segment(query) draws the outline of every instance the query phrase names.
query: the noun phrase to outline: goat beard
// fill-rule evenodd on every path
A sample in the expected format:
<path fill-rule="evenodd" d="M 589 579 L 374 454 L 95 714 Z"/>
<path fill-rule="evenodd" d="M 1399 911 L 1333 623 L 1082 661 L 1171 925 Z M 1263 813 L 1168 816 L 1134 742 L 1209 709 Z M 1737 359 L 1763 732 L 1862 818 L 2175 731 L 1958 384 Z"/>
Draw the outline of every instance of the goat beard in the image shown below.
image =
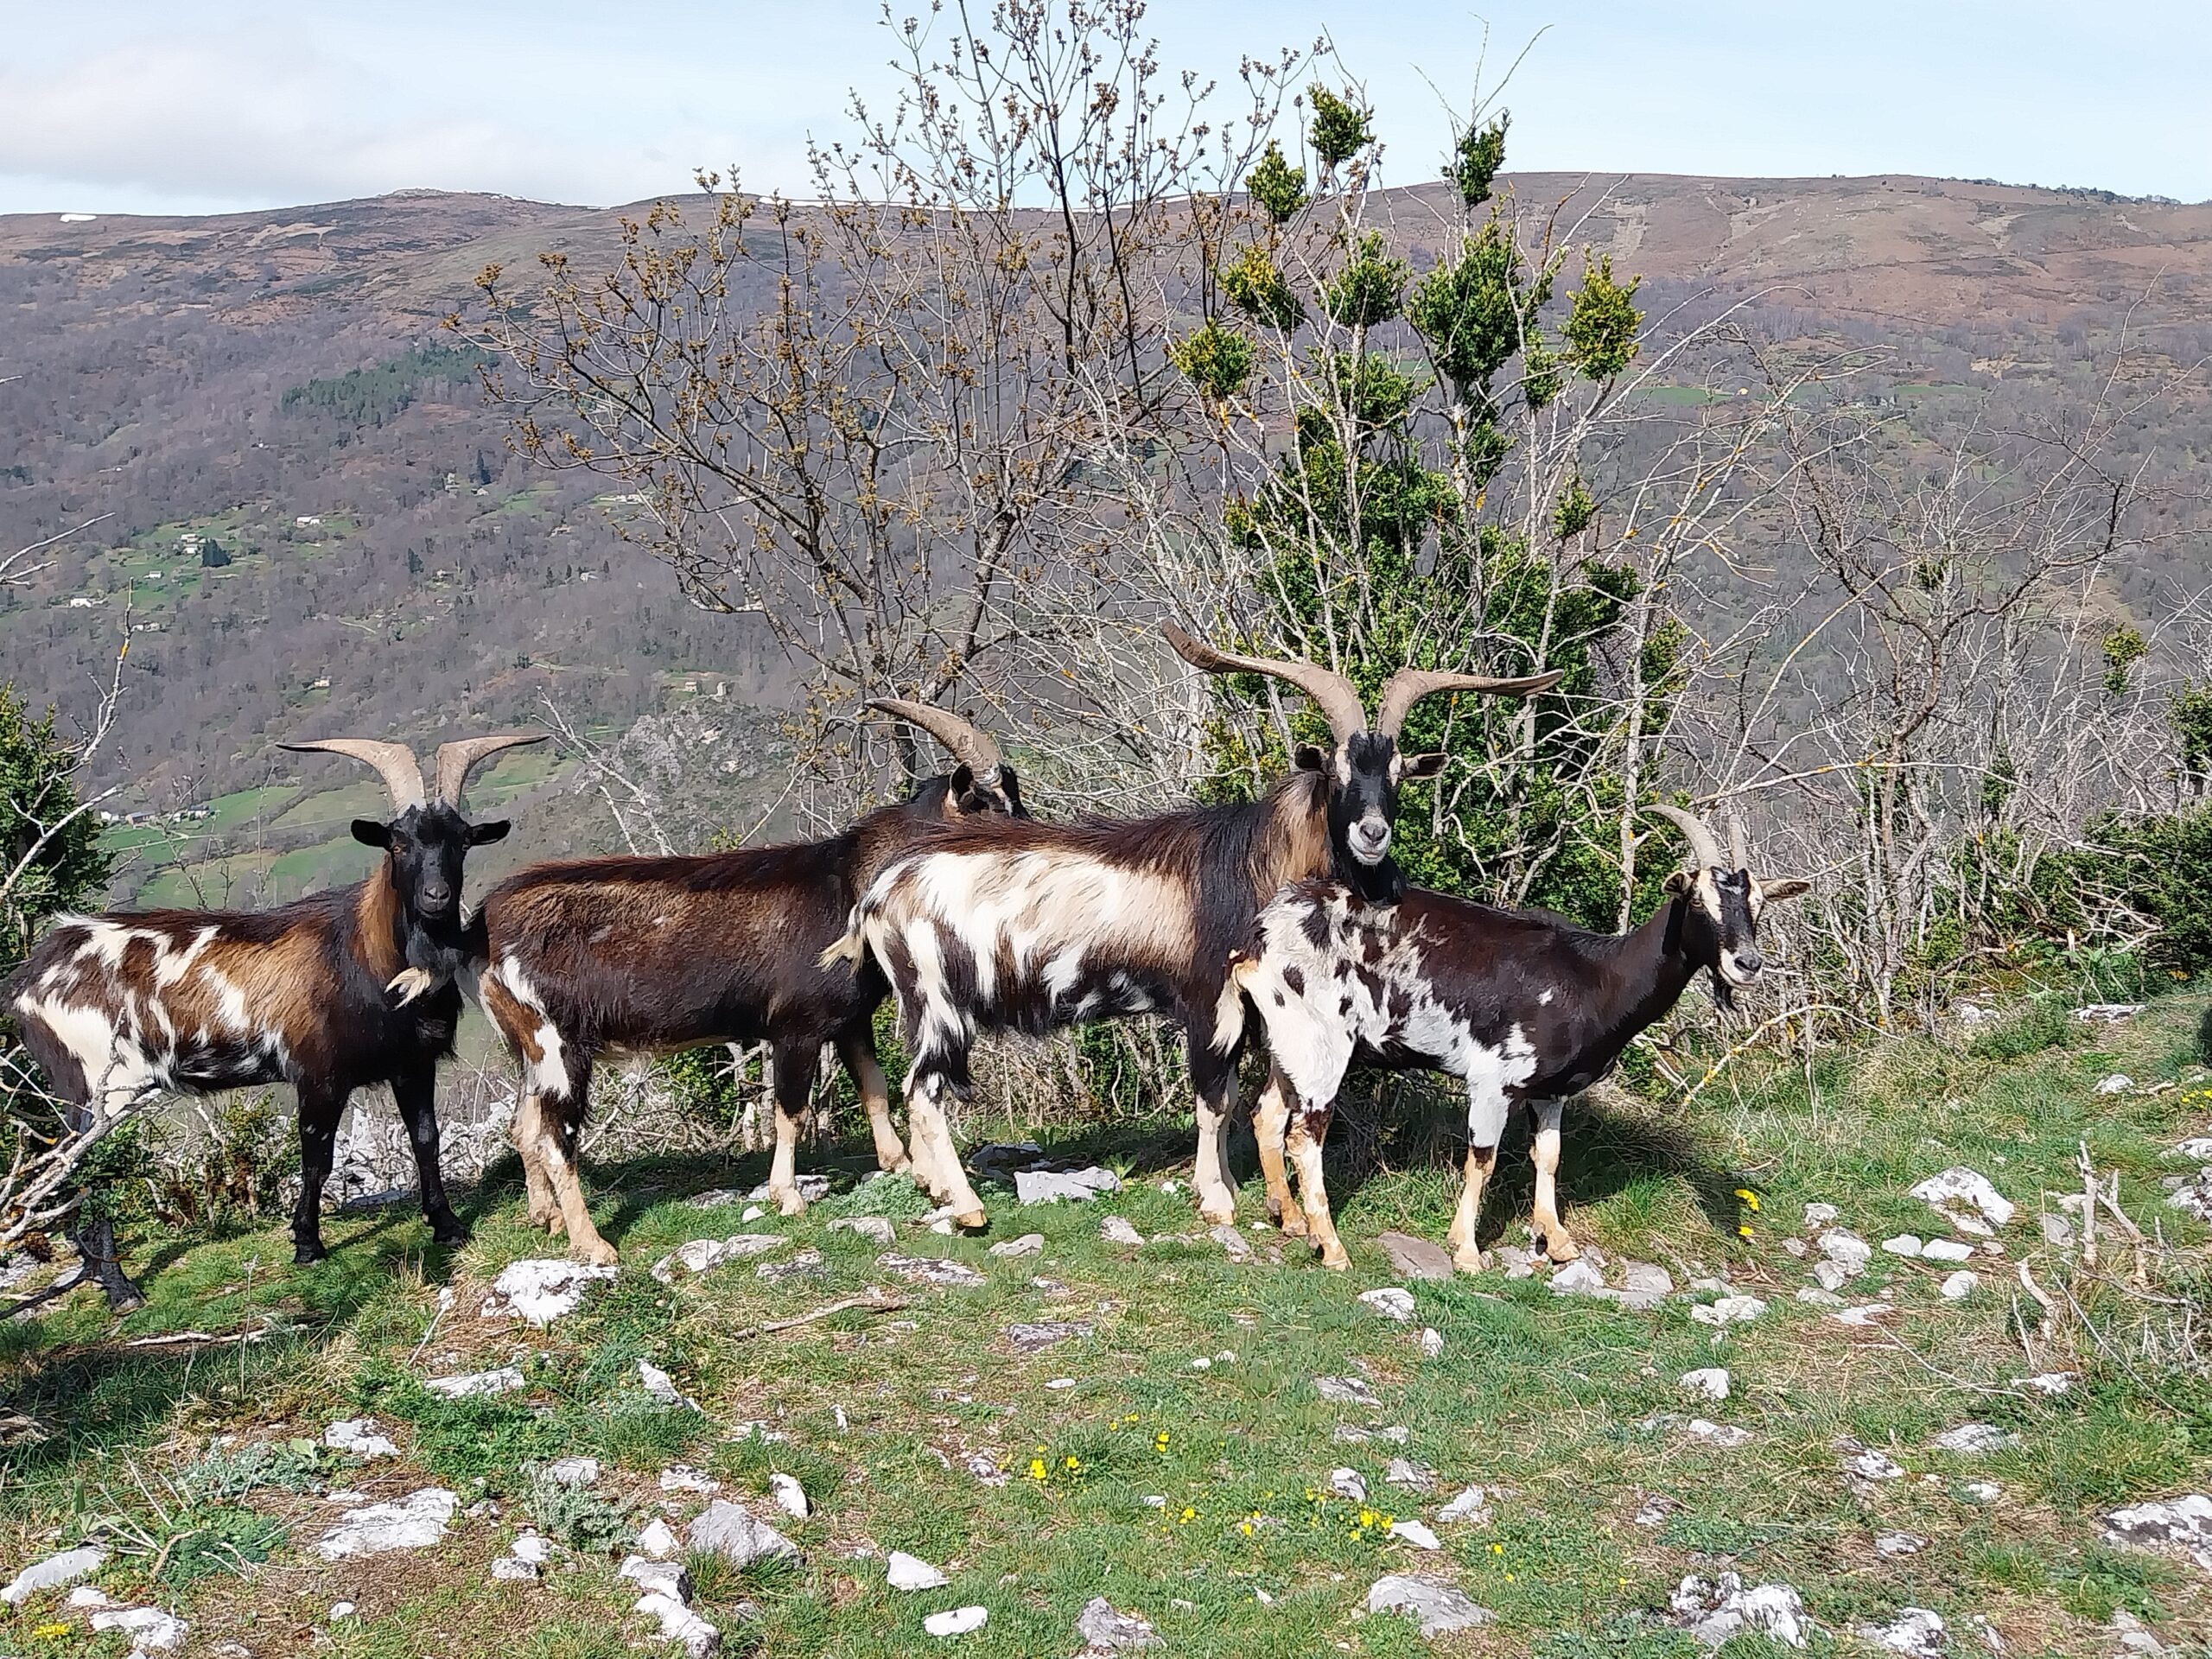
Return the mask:
<path fill-rule="evenodd" d="M 1723 1011 L 1732 1011 L 1735 1007 L 1733 990 L 1718 968 L 1710 969 L 1713 1000 L 1717 1007 Z"/>

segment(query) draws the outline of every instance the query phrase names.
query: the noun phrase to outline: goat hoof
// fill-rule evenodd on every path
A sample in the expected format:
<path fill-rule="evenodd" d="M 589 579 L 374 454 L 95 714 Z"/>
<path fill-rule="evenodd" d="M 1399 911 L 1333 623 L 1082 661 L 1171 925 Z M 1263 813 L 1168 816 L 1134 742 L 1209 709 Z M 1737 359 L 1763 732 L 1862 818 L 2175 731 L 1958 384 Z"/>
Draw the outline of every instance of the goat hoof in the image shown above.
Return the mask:
<path fill-rule="evenodd" d="M 327 1258 L 328 1252 L 320 1241 L 296 1241 L 293 1260 L 296 1265 L 308 1265 L 318 1262 Z"/>
<path fill-rule="evenodd" d="M 619 1262 L 619 1253 L 615 1248 L 602 1238 L 595 1238 L 576 1245 L 571 1253 L 586 1264 L 592 1266 L 613 1266 Z"/>
<path fill-rule="evenodd" d="M 955 1214 L 951 1218 L 957 1229 L 965 1231 L 982 1231 L 988 1227 L 988 1213 L 979 1206 L 976 1209 Z"/>
<path fill-rule="evenodd" d="M 1210 1225 L 1233 1225 L 1236 1218 L 1234 1198 L 1225 1195 L 1204 1200 L 1199 1206 L 1200 1217 Z"/>
<path fill-rule="evenodd" d="M 1322 1251 L 1319 1259 L 1322 1266 L 1332 1270 L 1341 1272 L 1348 1269 L 1350 1265 L 1349 1256 L 1339 1245 Z"/>
<path fill-rule="evenodd" d="M 144 1294 L 134 1284 L 126 1280 L 104 1287 L 108 1305 L 111 1313 L 123 1313 L 136 1310 L 145 1306 L 147 1300 Z"/>
<path fill-rule="evenodd" d="M 1552 1263 L 1563 1265 L 1580 1259 L 1582 1254 L 1578 1245 L 1567 1235 L 1563 1233 L 1548 1237 L 1545 1247 L 1548 1258 Z"/>
<path fill-rule="evenodd" d="M 456 1217 L 448 1215 L 429 1219 L 432 1242 L 443 1246 L 458 1246 L 467 1243 L 471 1236 L 469 1228 Z"/>
<path fill-rule="evenodd" d="M 804 1215 L 807 1207 L 805 1200 L 795 1190 L 781 1195 L 778 1200 L 779 1214 L 786 1218 L 798 1217 Z"/>
<path fill-rule="evenodd" d="M 1456 1250 L 1452 1256 L 1454 1266 L 1459 1271 L 1470 1274 L 1479 1274 L 1485 1269 L 1486 1264 L 1484 1255 L 1478 1248 L 1468 1246 Z"/>
<path fill-rule="evenodd" d="M 1310 1229 L 1304 1217 L 1293 1208 L 1285 1211 L 1280 1219 L 1280 1230 L 1286 1237 L 1300 1238 L 1309 1236 Z"/>

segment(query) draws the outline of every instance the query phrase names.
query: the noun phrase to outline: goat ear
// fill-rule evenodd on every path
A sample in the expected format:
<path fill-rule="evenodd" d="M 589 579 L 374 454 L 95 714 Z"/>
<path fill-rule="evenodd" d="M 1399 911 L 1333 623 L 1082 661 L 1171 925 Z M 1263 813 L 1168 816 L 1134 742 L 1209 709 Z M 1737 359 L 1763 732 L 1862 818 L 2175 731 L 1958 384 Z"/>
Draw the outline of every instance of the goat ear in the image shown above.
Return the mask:
<path fill-rule="evenodd" d="M 1427 779 L 1439 776 L 1450 757 L 1442 751 L 1401 757 L 1399 771 L 1401 780 Z"/>
<path fill-rule="evenodd" d="M 972 767 L 964 762 L 956 765 L 948 776 L 945 810 L 948 817 L 958 817 L 962 810 L 961 804 L 974 788 L 975 776 Z"/>
<path fill-rule="evenodd" d="M 1329 758 L 1324 751 L 1313 745 L 1299 745 L 1293 753 L 1293 764 L 1296 770 L 1303 772 L 1321 772 L 1329 769 Z"/>
<path fill-rule="evenodd" d="M 470 846 L 478 846 L 499 841 L 506 837 L 512 828 L 510 821 L 500 820 L 483 823 L 471 826 L 468 839 Z"/>
<path fill-rule="evenodd" d="M 351 825 L 351 832 L 354 840 L 365 845 L 380 849 L 389 849 L 391 837 L 389 826 L 378 821 L 367 819 L 355 819 Z"/>
<path fill-rule="evenodd" d="M 1669 894 L 1678 897 L 1688 894 L 1693 888 L 1695 878 L 1692 873 L 1678 869 L 1669 874 L 1662 884 L 1662 890 Z"/>
<path fill-rule="evenodd" d="M 1758 886 L 1763 899 L 1769 902 L 1775 902 L 1795 898 L 1810 891 L 1812 884 L 1807 880 L 1800 879 L 1782 879 L 1771 881 L 1760 881 Z"/>

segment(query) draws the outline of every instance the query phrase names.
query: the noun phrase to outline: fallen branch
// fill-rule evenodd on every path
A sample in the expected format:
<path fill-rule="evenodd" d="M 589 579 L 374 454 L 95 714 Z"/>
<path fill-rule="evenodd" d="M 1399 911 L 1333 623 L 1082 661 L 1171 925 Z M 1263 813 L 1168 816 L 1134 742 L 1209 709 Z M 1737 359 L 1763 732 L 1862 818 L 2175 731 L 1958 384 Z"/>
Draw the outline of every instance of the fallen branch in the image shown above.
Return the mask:
<path fill-rule="evenodd" d="M 860 1310 L 874 1314 L 899 1311 L 909 1306 L 904 1300 L 889 1297 L 879 1288 L 871 1286 L 864 1294 L 840 1300 L 798 1317 L 733 1332 L 728 1340 L 742 1340 L 759 1336 L 774 1334 L 803 1326 L 847 1311 Z"/>

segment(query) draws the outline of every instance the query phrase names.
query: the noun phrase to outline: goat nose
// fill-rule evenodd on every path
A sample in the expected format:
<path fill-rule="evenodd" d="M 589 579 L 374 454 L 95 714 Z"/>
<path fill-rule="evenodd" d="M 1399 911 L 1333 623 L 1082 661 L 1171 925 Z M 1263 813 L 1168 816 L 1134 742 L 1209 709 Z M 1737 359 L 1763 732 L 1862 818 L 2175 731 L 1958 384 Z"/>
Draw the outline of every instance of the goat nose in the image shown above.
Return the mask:
<path fill-rule="evenodd" d="M 1758 976 L 1763 969 L 1763 958 L 1756 949 L 1738 951 L 1735 955 L 1735 962 L 1739 970 L 1747 976 Z"/>

